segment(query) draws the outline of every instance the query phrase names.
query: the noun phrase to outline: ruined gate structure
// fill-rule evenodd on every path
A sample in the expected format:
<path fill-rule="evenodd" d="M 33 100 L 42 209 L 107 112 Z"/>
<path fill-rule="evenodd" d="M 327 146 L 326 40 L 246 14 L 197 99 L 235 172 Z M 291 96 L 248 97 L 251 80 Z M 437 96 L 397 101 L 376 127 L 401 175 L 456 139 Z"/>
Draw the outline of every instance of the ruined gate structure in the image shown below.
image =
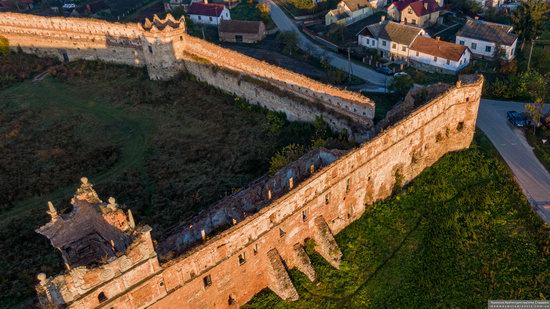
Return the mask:
<path fill-rule="evenodd" d="M 85 178 L 72 200 L 75 209 L 68 215 L 58 215 L 53 205 L 49 205 L 51 221 L 36 231 L 49 238 L 53 246 L 61 251 L 67 270 L 62 274 L 51 277 L 39 273 L 37 289 L 39 299 L 44 307 L 97 308 L 224 308 L 243 305 L 266 286 L 286 301 L 296 300 L 299 296 L 287 272 L 286 268 L 297 268 L 313 281 L 317 276 L 303 247 L 307 238 L 314 241 L 316 251 L 334 267 L 339 268 L 342 254 L 333 236 L 362 215 L 367 206 L 390 195 L 394 187 L 407 183 L 448 152 L 467 148 L 472 143 L 483 81 L 482 76 L 464 76 L 453 86 L 444 88 L 430 100 L 367 142 L 346 153 L 322 149 L 311 152 L 269 178 L 261 178 L 242 191 L 226 198 L 188 222 L 164 242 L 154 245 L 149 227 L 136 225 L 130 212 L 121 210 L 114 199 L 103 202 Z"/>
<path fill-rule="evenodd" d="M 368 130 L 373 126 L 374 109 L 375 105 L 373 101 L 357 93 L 339 89 L 313 80 L 299 74 L 280 68 L 191 36 L 187 34 L 184 19 L 175 20 L 170 14 L 164 19 L 159 19 L 156 15 L 152 20 L 146 19 L 144 23 L 132 23 L 122 24 L 92 19 L 37 16 L 33 15 L 13 13 L 0 13 L 0 36 L 8 39 L 10 48 L 41 56 L 52 56 L 64 61 L 80 59 L 89 60 L 97 60 L 146 68 L 151 79 L 169 79 L 184 71 L 194 75 L 199 80 L 243 98 L 250 103 L 263 106 L 271 110 L 284 112 L 290 121 L 298 120 L 311 122 L 320 116 L 336 131 L 346 130 L 351 137 L 358 141 L 364 141 L 369 135 Z"/>

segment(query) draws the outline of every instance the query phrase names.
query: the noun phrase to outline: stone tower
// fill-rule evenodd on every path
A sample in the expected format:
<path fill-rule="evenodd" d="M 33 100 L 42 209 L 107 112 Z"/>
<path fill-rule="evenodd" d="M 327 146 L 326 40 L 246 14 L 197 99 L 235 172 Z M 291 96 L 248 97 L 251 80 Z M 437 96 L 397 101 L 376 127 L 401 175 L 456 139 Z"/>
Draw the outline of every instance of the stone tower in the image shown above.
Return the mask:
<path fill-rule="evenodd" d="M 46 308 L 70 307 L 74 303 L 82 304 L 87 308 L 94 308 L 108 304 L 112 299 L 125 293 L 127 288 L 150 276 L 160 269 L 150 233 L 151 228 L 147 226 L 136 227 L 131 211 L 125 212 L 119 208 L 114 198 L 110 197 L 107 203 L 102 201 L 86 178 L 82 178 L 82 182 L 71 202 L 74 207 L 70 214 L 62 215 L 58 214 L 53 204 L 49 202 L 47 211 L 51 218 L 50 222 L 37 229 L 37 232 L 47 237 L 55 248 L 61 252 L 66 268 L 66 273 L 52 277 L 48 277 L 42 273 L 37 276 L 39 283 L 36 287 L 40 303 Z"/>
<path fill-rule="evenodd" d="M 185 21 L 183 17 L 177 20 L 169 13 L 165 19 L 160 19 L 156 14 L 151 22 L 147 17 L 143 24 L 138 24 L 142 30 L 142 43 L 144 59 L 151 79 L 167 79 L 176 75 L 182 70 L 183 64 L 177 60 L 182 57 L 175 51 L 182 51 L 185 38 Z"/>

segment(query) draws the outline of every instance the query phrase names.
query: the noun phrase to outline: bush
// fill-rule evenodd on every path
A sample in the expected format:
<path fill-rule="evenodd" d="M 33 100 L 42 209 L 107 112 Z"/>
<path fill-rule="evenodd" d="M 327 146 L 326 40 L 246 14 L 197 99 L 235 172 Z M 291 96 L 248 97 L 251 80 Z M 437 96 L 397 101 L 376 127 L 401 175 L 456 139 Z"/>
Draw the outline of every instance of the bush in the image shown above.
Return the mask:
<path fill-rule="evenodd" d="M 278 171 L 290 163 L 295 161 L 299 158 L 305 153 L 305 149 L 302 145 L 294 144 L 289 144 L 279 151 L 271 158 L 269 172 L 270 175 L 274 175 Z"/>
<path fill-rule="evenodd" d="M 0 56 L 4 57 L 8 56 L 9 52 L 9 42 L 7 38 L 0 36 Z"/>

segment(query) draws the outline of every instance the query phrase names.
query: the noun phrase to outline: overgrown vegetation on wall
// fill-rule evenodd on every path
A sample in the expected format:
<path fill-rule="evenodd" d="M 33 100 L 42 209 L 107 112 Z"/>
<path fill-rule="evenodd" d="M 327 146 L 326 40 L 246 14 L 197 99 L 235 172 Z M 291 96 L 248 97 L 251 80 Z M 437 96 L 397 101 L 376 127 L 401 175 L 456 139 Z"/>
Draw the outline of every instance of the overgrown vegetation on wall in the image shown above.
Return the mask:
<path fill-rule="evenodd" d="M 313 252 L 311 243 L 306 249 L 320 280 L 313 283 L 296 270 L 290 272 L 301 298 L 295 303 L 285 303 L 268 290 L 261 293 L 248 304 L 246 308 L 395 308 L 403 306 L 417 308 L 452 307 L 464 308 L 485 306 L 488 299 L 547 299 L 550 280 L 550 230 L 532 210 L 514 182 L 509 171 L 485 136 L 478 132 L 473 148 L 461 152 L 448 154 L 393 197 L 369 207 L 363 216 L 335 237 L 344 254 L 340 270 L 333 269 L 321 256 Z"/>

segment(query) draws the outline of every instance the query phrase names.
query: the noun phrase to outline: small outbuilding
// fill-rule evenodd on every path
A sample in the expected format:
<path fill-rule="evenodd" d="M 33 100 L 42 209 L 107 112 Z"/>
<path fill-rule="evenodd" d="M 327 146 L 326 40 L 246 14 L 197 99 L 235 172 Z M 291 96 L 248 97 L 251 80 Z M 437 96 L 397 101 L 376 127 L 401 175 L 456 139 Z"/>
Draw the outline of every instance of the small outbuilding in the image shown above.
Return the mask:
<path fill-rule="evenodd" d="M 218 29 L 219 37 L 220 41 L 228 42 L 247 43 L 256 43 L 261 41 L 266 37 L 265 30 L 265 24 L 261 21 L 254 21 L 232 20 L 222 20 L 219 25 Z"/>

